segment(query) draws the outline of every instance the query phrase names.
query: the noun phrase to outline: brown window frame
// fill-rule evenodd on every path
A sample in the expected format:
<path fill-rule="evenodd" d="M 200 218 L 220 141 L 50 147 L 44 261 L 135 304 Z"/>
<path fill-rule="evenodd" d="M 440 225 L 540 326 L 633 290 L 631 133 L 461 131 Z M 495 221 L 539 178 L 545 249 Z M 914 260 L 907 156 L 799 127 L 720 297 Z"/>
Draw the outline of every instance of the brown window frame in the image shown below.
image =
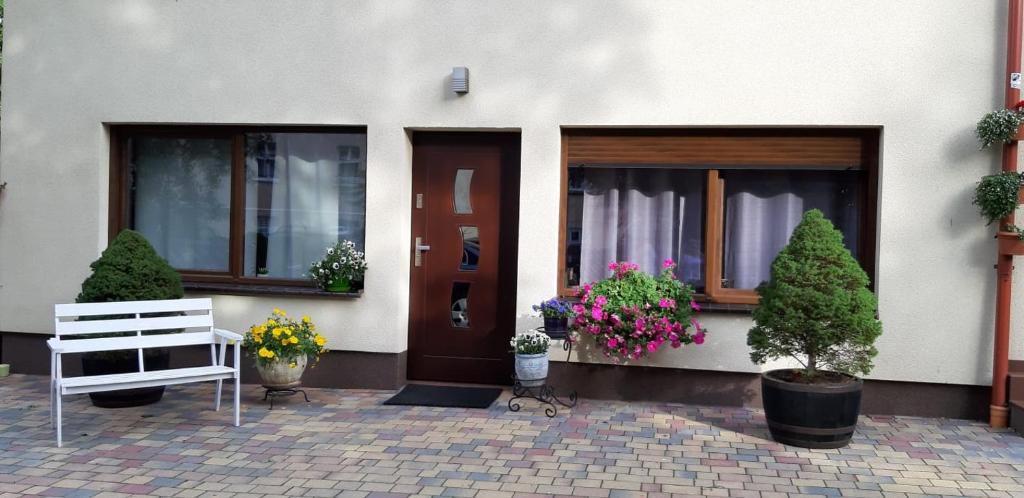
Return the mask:
<path fill-rule="evenodd" d="M 360 293 L 328 293 L 319 291 L 313 282 L 307 279 L 290 279 L 243 276 L 245 214 L 245 133 L 336 133 L 367 134 L 366 126 L 254 126 L 232 125 L 110 125 L 110 153 L 108 244 L 123 229 L 128 228 L 130 202 L 128 189 L 130 153 L 128 146 L 131 138 L 160 136 L 182 138 L 218 138 L 231 140 L 231 184 L 228 271 L 217 271 L 178 269 L 186 289 L 193 290 L 243 294 L 275 294 L 328 295 L 338 297 L 351 297 Z"/>
<path fill-rule="evenodd" d="M 724 229 L 724 183 L 719 174 L 721 169 L 785 169 L 789 170 L 860 169 L 867 171 L 859 230 L 861 235 L 856 255 L 874 285 L 877 226 L 877 203 L 880 127 L 829 128 L 578 128 L 562 127 L 562 136 L 557 290 L 560 297 L 576 296 L 576 287 L 567 286 L 566 264 L 569 164 L 637 164 L 674 166 L 694 163 L 707 172 L 705 195 L 705 292 L 696 295 L 699 302 L 725 305 L 754 306 L 760 301 L 754 289 L 722 288 L 722 248 Z"/>

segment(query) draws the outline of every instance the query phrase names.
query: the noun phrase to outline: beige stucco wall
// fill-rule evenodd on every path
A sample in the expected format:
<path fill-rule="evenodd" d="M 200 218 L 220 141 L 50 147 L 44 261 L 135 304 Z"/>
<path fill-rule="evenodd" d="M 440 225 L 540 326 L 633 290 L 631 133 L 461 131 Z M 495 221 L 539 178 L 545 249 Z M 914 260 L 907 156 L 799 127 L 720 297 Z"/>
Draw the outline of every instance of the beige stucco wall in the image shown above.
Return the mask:
<path fill-rule="evenodd" d="M 240 329 L 274 306 L 316 316 L 334 348 L 395 353 L 407 349 L 410 169 L 409 127 L 510 128 L 522 130 L 522 192 L 518 307 L 526 328 L 530 304 L 555 293 L 560 126 L 611 125 L 863 125 L 884 127 L 879 230 L 878 290 L 885 329 L 873 378 L 977 384 L 990 380 L 994 242 L 969 202 L 974 181 L 997 168 L 997 154 L 977 151 L 971 129 L 980 115 L 1000 105 L 1005 23 L 1002 3 L 972 0 L 778 1 L 648 1 L 642 2 L 451 0 L 264 0 L 216 2 L 205 0 L 9 0 L 6 6 L 0 180 L 9 183 L 0 200 L 0 331 L 51 332 L 52 303 L 71 301 L 106 240 L 108 161 L 104 123 L 243 123 L 368 125 L 367 251 L 370 267 L 363 299 L 347 301 L 222 296 L 216 298 L 218 325 Z M 659 354 L 652 364 L 752 372 L 744 339 L 750 320 L 741 314 L 704 317 L 712 333 L 703 347 Z M 446 90 L 448 72 L 458 64 L 471 68 L 471 94 L 458 98 Z M 1024 337 L 1017 332 L 1012 356 L 1024 359 Z M 1014 325 L 1024 323 L 1024 308 L 1017 299 Z M 1015 291 L 1024 296 L 1024 274 Z"/>

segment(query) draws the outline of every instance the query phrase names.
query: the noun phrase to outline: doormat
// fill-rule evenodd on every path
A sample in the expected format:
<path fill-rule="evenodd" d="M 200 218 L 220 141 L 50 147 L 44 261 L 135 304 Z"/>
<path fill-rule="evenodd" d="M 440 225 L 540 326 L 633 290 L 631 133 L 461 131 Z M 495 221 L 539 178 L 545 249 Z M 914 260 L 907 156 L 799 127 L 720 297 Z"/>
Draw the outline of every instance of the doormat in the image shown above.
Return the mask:
<path fill-rule="evenodd" d="M 467 387 L 441 386 L 416 384 L 408 384 L 400 392 L 383 403 L 387 405 L 448 407 L 471 408 L 488 408 L 501 394 L 503 390 L 499 388 Z"/>

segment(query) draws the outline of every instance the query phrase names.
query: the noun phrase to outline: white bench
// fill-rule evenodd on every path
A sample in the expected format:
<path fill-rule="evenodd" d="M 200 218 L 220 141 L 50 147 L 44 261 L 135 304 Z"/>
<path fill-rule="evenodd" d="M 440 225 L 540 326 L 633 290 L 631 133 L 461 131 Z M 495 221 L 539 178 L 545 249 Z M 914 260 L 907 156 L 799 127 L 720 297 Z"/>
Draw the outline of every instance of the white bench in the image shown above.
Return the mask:
<path fill-rule="evenodd" d="M 56 427 L 58 448 L 62 446 L 61 402 L 64 395 L 209 381 L 217 381 L 214 409 L 219 410 L 223 380 L 234 379 L 234 425 L 239 426 L 240 380 L 239 374 L 241 334 L 213 328 L 212 300 L 208 298 L 190 299 L 68 304 L 55 305 L 55 337 L 48 340 L 51 353 L 51 424 Z M 74 377 L 65 378 L 62 373 L 61 358 L 63 354 L 138 349 L 138 372 Z M 143 361 L 143 349 L 181 346 L 210 345 L 210 366 L 180 368 L 146 372 Z M 234 341 L 234 366 L 225 365 L 227 341 Z M 132 332 L 135 336 L 113 337 L 81 337 L 115 332 Z M 181 333 L 142 335 L 147 331 L 180 330 Z M 77 318 L 128 315 L 124 318 L 83 320 Z M 172 316 L 152 316 L 156 314 Z"/>

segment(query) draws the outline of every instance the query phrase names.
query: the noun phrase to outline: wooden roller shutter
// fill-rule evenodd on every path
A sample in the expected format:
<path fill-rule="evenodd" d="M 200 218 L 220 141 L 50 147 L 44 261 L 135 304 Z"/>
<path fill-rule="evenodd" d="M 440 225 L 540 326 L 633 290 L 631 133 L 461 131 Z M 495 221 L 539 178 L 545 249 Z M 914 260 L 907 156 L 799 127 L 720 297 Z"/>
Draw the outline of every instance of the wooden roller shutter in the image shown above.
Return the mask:
<path fill-rule="evenodd" d="M 864 137 L 858 130 L 803 129 L 799 130 L 773 129 L 577 129 L 563 129 L 566 140 L 568 165 L 631 164 L 671 164 L 716 167 L 766 167 L 848 169 L 861 169 Z"/>

